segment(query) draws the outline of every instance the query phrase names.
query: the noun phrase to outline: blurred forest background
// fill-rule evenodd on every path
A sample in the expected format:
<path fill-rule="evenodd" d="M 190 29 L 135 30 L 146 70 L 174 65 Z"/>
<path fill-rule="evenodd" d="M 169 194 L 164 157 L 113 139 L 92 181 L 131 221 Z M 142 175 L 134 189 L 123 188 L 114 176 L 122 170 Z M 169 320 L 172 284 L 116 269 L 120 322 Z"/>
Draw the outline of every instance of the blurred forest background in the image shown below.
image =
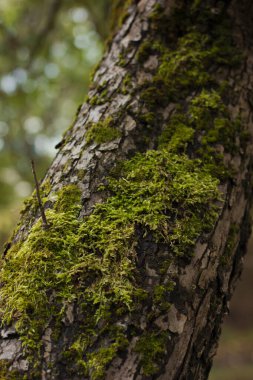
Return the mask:
<path fill-rule="evenodd" d="M 54 147 L 61 139 L 62 133 L 71 125 L 79 104 L 83 102 L 88 89 L 90 74 L 102 56 L 111 25 L 112 14 L 116 9 L 117 0 L 43 0 L 0 0 L 0 95 L 1 99 L 0 106 L 0 242 L 1 248 L 16 224 L 24 198 L 31 194 L 34 187 L 30 162 L 32 157 L 35 161 L 39 178 L 42 178 L 56 152 Z M 210 378 L 212 380 L 253 380 L 253 307 L 251 291 L 253 280 L 253 256 L 249 253 L 243 279 L 235 295 L 231 308 L 231 313 L 224 326 L 221 343 Z M 253 242 L 249 246 L 249 251 L 253 250 Z"/>

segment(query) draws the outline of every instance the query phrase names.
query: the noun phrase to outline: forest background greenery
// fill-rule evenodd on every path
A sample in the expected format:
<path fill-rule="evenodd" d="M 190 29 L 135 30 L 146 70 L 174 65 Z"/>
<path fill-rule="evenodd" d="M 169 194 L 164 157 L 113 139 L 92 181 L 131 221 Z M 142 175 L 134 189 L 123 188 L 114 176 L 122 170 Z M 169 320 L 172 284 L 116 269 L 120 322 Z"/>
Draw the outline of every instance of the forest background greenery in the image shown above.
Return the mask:
<path fill-rule="evenodd" d="M 46 0 L 42 2 L 37 0 L 0 0 L 0 95 L 1 99 L 0 106 L 0 243 L 1 247 L 16 223 L 24 198 L 30 195 L 34 187 L 30 161 L 35 160 L 39 179 L 42 178 L 49 164 L 56 152 L 54 147 L 61 139 L 61 135 L 72 123 L 79 104 L 83 102 L 88 89 L 90 73 L 102 55 L 111 24 L 111 16 L 118 2 L 110 0 Z M 253 328 L 249 322 L 247 330 L 238 332 L 236 327 L 240 321 L 240 317 L 236 319 L 237 325 L 230 322 L 225 331 L 217 363 L 211 375 L 212 380 L 249 380 L 253 378 Z M 234 349 L 229 354 L 228 346 Z M 238 316 L 238 306 L 234 313 Z"/>
<path fill-rule="evenodd" d="M 109 0 L 103 0 L 98 2 L 86 1 L 76 1 L 46 0 L 42 2 L 27 0 L 0 0 L 0 49 L 1 53 L 0 72 L 0 94 L 1 98 L 0 111 L 0 244 L 4 242 L 10 230 L 15 223 L 22 200 L 32 192 L 33 182 L 30 162 L 32 157 L 35 160 L 39 178 L 43 176 L 55 152 L 54 146 L 60 141 L 62 133 L 71 125 L 78 106 L 83 101 L 88 88 L 90 71 L 99 60 L 102 54 L 105 40 L 109 26 Z"/>

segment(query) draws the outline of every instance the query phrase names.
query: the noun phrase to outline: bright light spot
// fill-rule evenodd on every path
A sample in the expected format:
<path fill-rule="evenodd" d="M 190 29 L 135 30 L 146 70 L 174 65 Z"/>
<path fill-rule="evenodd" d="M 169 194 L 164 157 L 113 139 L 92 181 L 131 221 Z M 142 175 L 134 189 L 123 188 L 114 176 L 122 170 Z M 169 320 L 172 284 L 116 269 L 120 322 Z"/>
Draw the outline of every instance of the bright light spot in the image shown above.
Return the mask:
<path fill-rule="evenodd" d="M 80 34 L 75 37 L 74 42 L 75 47 L 77 47 L 79 49 L 87 49 L 88 46 L 89 48 L 90 42 L 89 38 L 88 36 L 84 34 Z"/>
<path fill-rule="evenodd" d="M 9 74 L 10 75 L 5 75 L 2 77 L 0 85 L 2 90 L 8 94 L 11 94 L 15 92 L 17 87 L 17 83 L 16 82 L 15 77 Z"/>
<path fill-rule="evenodd" d="M 27 133 L 31 134 L 35 134 L 42 130 L 43 128 L 43 123 L 42 119 L 36 116 L 30 116 L 32 117 L 28 117 L 24 122 L 24 128 Z"/>
<path fill-rule="evenodd" d="M 27 196 L 31 193 L 32 189 L 30 183 L 29 183 L 25 181 L 21 181 L 17 183 L 15 187 L 15 190 L 18 195 L 18 196 L 22 197 L 26 197 Z"/>
<path fill-rule="evenodd" d="M 53 79 L 57 77 L 58 76 L 60 71 L 58 65 L 54 63 L 49 63 L 45 65 L 44 71 L 46 75 L 49 79 Z"/>
<path fill-rule="evenodd" d="M 6 135 L 8 133 L 9 129 L 8 124 L 6 122 L 2 121 L 0 121 L 0 137 L 2 137 Z"/>
<path fill-rule="evenodd" d="M 46 155 L 54 156 L 55 154 L 55 146 L 59 141 L 59 136 L 51 137 L 46 136 L 41 134 L 40 134 L 36 136 L 34 142 L 34 146 L 37 153 L 43 155 L 45 154 Z"/>
<path fill-rule="evenodd" d="M 24 84 L 22 83 L 26 82 L 27 78 L 27 74 L 26 70 L 25 70 L 21 68 L 18 68 L 13 71 L 13 74 L 15 78 L 17 83 L 20 84 Z"/>
<path fill-rule="evenodd" d="M 88 49 L 84 52 L 83 53 L 84 58 L 91 64 L 95 64 L 99 59 L 101 56 L 101 49 L 97 46 L 96 48 L 92 48 Z"/>
<path fill-rule="evenodd" d="M 15 169 L 10 167 L 6 167 L 1 170 L 1 178 L 7 183 L 11 185 L 15 184 L 16 183 L 20 180 L 20 177 L 18 173 Z"/>
<path fill-rule="evenodd" d="M 63 58 L 65 56 L 67 49 L 67 45 L 65 43 L 57 42 L 55 43 L 54 43 L 51 49 L 53 56 L 57 57 L 58 58 Z"/>
<path fill-rule="evenodd" d="M 4 140 L 0 138 L 0 152 L 4 147 Z"/>
<path fill-rule="evenodd" d="M 86 9 L 84 8 L 79 8 L 79 7 L 71 10 L 70 13 L 72 20 L 76 23 L 81 23 L 85 22 L 88 18 L 88 13 Z"/>

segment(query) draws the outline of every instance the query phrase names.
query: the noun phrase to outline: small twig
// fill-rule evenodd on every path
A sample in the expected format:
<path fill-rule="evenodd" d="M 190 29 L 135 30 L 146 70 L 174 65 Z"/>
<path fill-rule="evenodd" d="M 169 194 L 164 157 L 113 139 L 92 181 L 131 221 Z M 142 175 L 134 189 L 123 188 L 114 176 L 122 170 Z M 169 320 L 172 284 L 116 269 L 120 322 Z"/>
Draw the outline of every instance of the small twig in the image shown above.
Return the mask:
<path fill-rule="evenodd" d="M 36 172 L 35 169 L 35 165 L 33 160 L 31 160 L 32 171 L 33 173 L 35 184 L 37 197 L 39 205 L 39 206 L 41 213 L 42 221 L 42 225 L 44 229 L 48 229 L 49 227 L 49 225 L 47 221 L 44 209 L 44 207 L 41 200 L 39 184 L 37 178 Z"/>

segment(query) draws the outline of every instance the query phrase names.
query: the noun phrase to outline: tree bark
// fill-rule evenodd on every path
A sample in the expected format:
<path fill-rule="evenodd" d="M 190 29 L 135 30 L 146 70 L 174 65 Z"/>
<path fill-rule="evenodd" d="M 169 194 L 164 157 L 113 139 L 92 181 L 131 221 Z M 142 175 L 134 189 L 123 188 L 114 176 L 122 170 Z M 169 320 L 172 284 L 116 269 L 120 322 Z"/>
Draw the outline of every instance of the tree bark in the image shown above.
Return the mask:
<path fill-rule="evenodd" d="M 77 220 L 81 224 L 93 215 L 103 215 L 96 204 L 112 204 L 110 199 L 116 199 L 119 185 L 124 197 L 123 182 L 137 181 L 138 186 L 144 185 L 135 178 L 136 160 L 146 157 L 142 164 L 144 173 L 147 169 L 145 165 L 159 153 L 159 176 L 166 181 L 171 201 L 159 210 L 159 216 L 146 211 L 130 220 L 131 235 L 119 224 L 114 227 L 127 236 L 121 244 L 127 246 L 127 252 L 120 248 L 109 255 L 110 265 L 118 280 L 117 266 L 123 266 L 119 252 L 123 252 L 131 268 L 131 275 L 122 276 L 123 288 L 128 281 L 144 292 L 144 296 L 132 294 L 132 300 L 128 306 L 123 294 L 120 302 L 111 297 L 110 282 L 114 281 L 114 273 L 101 291 L 106 301 L 86 300 L 81 294 L 57 296 L 57 290 L 43 289 L 48 298 L 46 305 L 56 304 L 57 314 L 44 320 L 44 328 L 32 333 L 37 305 L 32 303 L 22 309 L 9 298 L 15 310 L 10 313 L 5 289 L 10 285 L 4 273 L 2 279 L 2 295 L 5 305 L 1 305 L 3 324 L 0 343 L 1 378 L 56 379 L 172 379 L 207 379 L 218 342 L 223 318 L 228 311 L 228 304 L 240 273 L 250 226 L 252 139 L 252 70 L 253 66 L 252 43 L 252 3 L 246 0 L 196 2 L 167 0 L 143 0 L 131 2 L 94 76 L 87 102 L 82 105 L 72 126 L 65 134 L 56 157 L 48 171 L 41 187 L 45 200 L 45 207 L 50 219 L 50 209 L 61 210 L 61 218 L 69 204 L 58 205 L 59 192 L 70 185 L 77 185 L 81 192 L 81 204 Z M 20 224 L 5 252 L 1 272 L 15 273 L 15 269 L 7 267 L 13 256 L 28 250 L 23 247 L 40 221 L 40 212 L 33 198 L 23 213 Z M 90 286 L 88 269 L 79 269 L 71 285 L 83 291 Z M 189 173 L 172 172 L 164 173 L 170 161 L 175 162 L 179 171 L 189 167 Z M 102 305 L 106 309 L 97 315 L 91 331 L 87 315 L 97 312 Z M 19 325 L 23 312 L 27 314 L 27 330 Z M 93 250 L 98 257 L 105 257 L 106 247 Z M 142 174 L 148 186 L 157 176 Z M 137 198 L 145 202 L 144 191 L 140 194 L 136 186 Z M 189 178 L 197 178 L 195 192 Z M 47 233 L 53 233 L 57 228 L 52 224 Z M 155 217 L 163 219 L 154 227 Z M 175 195 L 169 188 L 178 185 Z M 202 192 L 207 183 L 206 200 Z M 100 260 L 102 273 L 105 258 Z M 81 247 L 80 242 L 76 240 L 77 251 Z M 86 247 L 87 255 L 94 248 Z M 87 301 L 91 311 L 83 305 Z M 82 237 L 84 243 L 88 232 Z M 67 249 L 74 249 L 66 243 Z"/>

